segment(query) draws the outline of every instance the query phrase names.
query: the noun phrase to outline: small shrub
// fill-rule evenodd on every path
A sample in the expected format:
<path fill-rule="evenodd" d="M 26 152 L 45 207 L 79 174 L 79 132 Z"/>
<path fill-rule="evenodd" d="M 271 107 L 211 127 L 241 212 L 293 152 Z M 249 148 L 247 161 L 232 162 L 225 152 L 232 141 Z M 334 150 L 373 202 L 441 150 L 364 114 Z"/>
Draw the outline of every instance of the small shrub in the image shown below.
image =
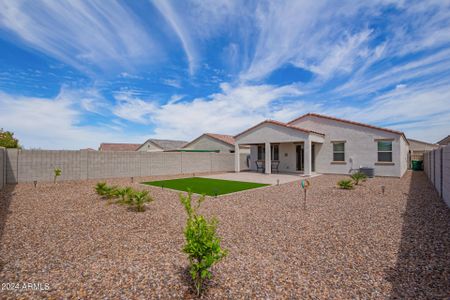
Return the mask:
<path fill-rule="evenodd" d="M 353 189 L 353 185 L 352 180 L 340 180 L 339 182 L 338 180 L 337 186 L 338 184 L 339 188 L 349 190 Z"/>
<path fill-rule="evenodd" d="M 145 203 L 147 203 L 153 201 L 153 199 L 149 196 L 149 192 L 147 191 L 133 191 L 135 192 L 131 193 L 130 199 L 130 205 L 135 208 L 136 211 L 141 212 L 145 211 Z"/>
<path fill-rule="evenodd" d="M 96 185 L 95 189 L 97 193 L 98 194 L 103 197 L 109 199 L 113 199 L 111 198 L 117 197 L 117 187 L 115 186 L 109 186 L 104 182 L 100 182 Z"/>
<path fill-rule="evenodd" d="M 56 183 L 57 177 L 58 177 L 60 176 L 62 172 L 60 168 L 55 168 L 54 171 L 54 183 Z"/>
<path fill-rule="evenodd" d="M 104 196 L 105 194 L 106 188 L 107 186 L 106 182 L 98 182 L 96 185 L 95 189 L 97 194 L 101 196 Z"/>
<path fill-rule="evenodd" d="M 106 187 L 106 182 L 97 182 L 97 184 L 95 186 L 95 191 L 98 195 L 103 196 L 106 194 L 106 190 L 107 186 Z"/>
<path fill-rule="evenodd" d="M 117 197 L 117 188 L 118 190 L 117 186 L 107 186 L 106 189 L 104 197 L 108 199 L 112 199 Z"/>
<path fill-rule="evenodd" d="M 352 173 L 351 177 L 354 182 L 355 185 L 358 185 L 360 181 L 361 182 L 364 182 L 367 178 L 367 177 L 364 173 L 360 172 L 357 172 L 353 174 Z"/>
<path fill-rule="evenodd" d="M 117 202 L 117 203 L 122 204 L 131 204 L 132 199 L 133 189 L 130 187 L 126 187 L 124 188 L 118 188 L 115 193 L 116 193 L 116 196 L 120 198 Z"/>
<path fill-rule="evenodd" d="M 222 249 L 220 245 L 220 238 L 216 235 L 217 219 L 206 220 L 202 215 L 197 215 L 197 210 L 206 197 L 202 196 L 197 201 L 197 205 L 192 208 L 192 194 L 190 191 L 186 196 L 180 195 L 180 200 L 184 207 L 188 216 L 187 223 L 184 232 L 186 243 L 183 248 L 183 250 L 188 256 L 190 264 L 190 275 L 193 280 L 197 294 L 197 295 L 201 295 L 203 283 L 205 279 L 210 279 L 212 275 L 209 269 L 227 255 L 227 251 Z"/>

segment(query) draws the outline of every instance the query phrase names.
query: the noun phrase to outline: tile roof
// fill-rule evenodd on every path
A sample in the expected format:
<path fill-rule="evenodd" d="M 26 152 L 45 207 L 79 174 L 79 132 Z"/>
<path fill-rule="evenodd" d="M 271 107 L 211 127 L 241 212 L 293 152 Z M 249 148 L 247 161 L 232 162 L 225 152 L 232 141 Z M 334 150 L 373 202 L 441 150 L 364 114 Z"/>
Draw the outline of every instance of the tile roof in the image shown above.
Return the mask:
<path fill-rule="evenodd" d="M 141 144 L 121 143 L 101 143 L 99 149 L 99 151 L 135 151 L 139 148 Z"/>
<path fill-rule="evenodd" d="M 206 133 L 204 134 L 213 138 L 221 141 L 227 144 L 234 146 L 235 142 L 235 140 L 233 136 L 229 135 L 219 134 L 210 133 Z"/>
<path fill-rule="evenodd" d="M 317 132 L 302 128 L 292 125 L 287 124 L 279 121 L 271 120 L 265 120 L 246 130 L 234 136 L 235 139 L 239 136 L 254 129 L 255 128 L 265 123 L 267 123 L 285 127 L 304 132 L 305 133 L 311 133 L 324 136 L 324 134 L 322 133 Z"/>
<path fill-rule="evenodd" d="M 314 113 L 307 113 L 287 123 L 288 124 L 294 123 L 295 122 L 301 119 L 309 116 L 327 119 L 331 120 L 350 124 L 365 127 L 388 132 L 398 134 L 403 136 L 405 140 L 409 143 L 404 133 L 400 131 L 390 129 L 371 125 L 352 121 L 338 118 L 320 114 Z"/>
<path fill-rule="evenodd" d="M 139 145 L 138 149 L 139 148 L 145 144 L 145 143 L 150 142 L 157 146 L 163 150 L 165 151 L 172 150 L 177 150 L 181 148 L 187 143 L 186 141 L 176 140 L 155 139 L 154 139 L 148 139 L 147 141 L 140 145 Z"/>

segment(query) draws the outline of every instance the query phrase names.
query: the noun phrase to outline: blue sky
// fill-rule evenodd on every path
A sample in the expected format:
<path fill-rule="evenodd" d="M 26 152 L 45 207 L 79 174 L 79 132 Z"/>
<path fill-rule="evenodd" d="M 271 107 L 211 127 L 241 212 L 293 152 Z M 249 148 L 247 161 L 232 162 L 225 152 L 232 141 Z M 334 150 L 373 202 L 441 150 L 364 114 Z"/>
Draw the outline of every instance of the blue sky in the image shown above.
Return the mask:
<path fill-rule="evenodd" d="M 405 131 L 408 137 L 434 142 L 450 133 L 450 1 L 444 1 L 254 1 L 107 1 L 20 1 L 0 0 L 0 127 L 14 131 L 26 148 L 73 149 L 88 147 L 97 148 L 100 142 L 142 142 L 151 137 L 189 140 L 205 132 L 234 134 L 264 119 L 288 121 L 306 112 L 321 113 Z"/>

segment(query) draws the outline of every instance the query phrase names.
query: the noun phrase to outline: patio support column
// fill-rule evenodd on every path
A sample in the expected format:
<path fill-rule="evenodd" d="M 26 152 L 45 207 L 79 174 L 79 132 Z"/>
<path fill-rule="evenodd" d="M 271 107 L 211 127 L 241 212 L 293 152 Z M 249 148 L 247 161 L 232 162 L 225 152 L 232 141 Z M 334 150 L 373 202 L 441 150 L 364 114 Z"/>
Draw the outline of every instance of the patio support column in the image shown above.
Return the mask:
<path fill-rule="evenodd" d="M 235 143 L 235 171 L 236 173 L 240 172 L 240 148 L 238 143 Z"/>
<path fill-rule="evenodd" d="M 311 148 L 311 140 L 309 136 L 308 137 L 304 143 L 304 175 L 310 176 L 311 174 L 312 159 Z"/>
<path fill-rule="evenodd" d="M 271 151 L 270 142 L 265 142 L 265 173 L 267 174 L 271 174 Z"/>

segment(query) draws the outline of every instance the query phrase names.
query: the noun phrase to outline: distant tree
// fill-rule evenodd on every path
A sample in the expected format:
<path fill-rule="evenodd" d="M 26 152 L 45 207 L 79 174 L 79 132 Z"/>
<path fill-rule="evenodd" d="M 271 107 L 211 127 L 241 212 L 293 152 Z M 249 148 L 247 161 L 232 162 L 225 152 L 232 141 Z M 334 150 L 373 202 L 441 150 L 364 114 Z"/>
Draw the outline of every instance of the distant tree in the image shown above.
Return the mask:
<path fill-rule="evenodd" d="M 17 138 L 16 140 L 14 137 L 14 133 L 9 131 L 4 131 L 2 127 L 0 130 L 0 147 L 11 148 L 20 148 L 19 142 Z"/>

